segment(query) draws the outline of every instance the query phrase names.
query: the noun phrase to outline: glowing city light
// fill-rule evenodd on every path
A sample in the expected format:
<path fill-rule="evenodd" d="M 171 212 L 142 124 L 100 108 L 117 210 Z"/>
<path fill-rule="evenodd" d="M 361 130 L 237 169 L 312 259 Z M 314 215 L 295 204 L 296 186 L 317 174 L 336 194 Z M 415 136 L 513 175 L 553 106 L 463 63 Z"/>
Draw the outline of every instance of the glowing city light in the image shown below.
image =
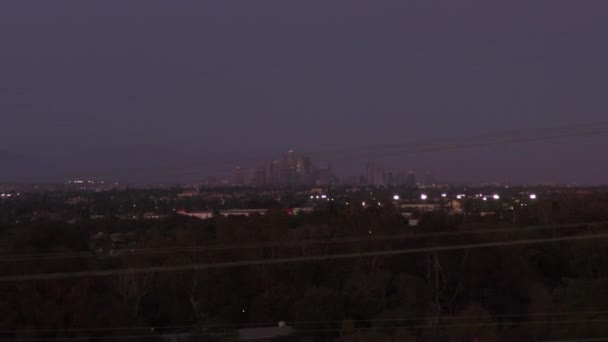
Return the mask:
<path fill-rule="evenodd" d="M 529 198 L 533 200 L 537 198 L 537 195 L 535 194 L 530 194 Z"/>
<path fill-rule="evenodd" d="M 442 193 L 441 196 L 441 197 L 446 198 L 447 196 L 447 194 L 446 193 Z"/>
<path fill-rule="evenodd" d="M 425 194 L 421 194 L 420 197 L 421 200 L 425 200 L 429 197 Z"/>
<path fill-rule="evenodd" d="M 400 196 L 398 195 L 394 195 L 393 198 L 395 200 L 399 200 L 400 198 Z"/>
<path fill-rule="evenodd" d="M 487 197 L 483 197 L 483 201 L 487 201 Z"/>
<path fill-rule="evenodd" d="M 323 199 L 326 199 L 328 197 L 325 195 L 321 195 L 322 200 Z"/>
<path fill-rule="evenodd" d="M 365 206 L 366 204 L 366 202 L 362 202 L 362 206 Z"/>
<path fill-rule="evenodd" d="M 501 198 L 500 197 L 498 194 L 494 194 L 493 197 L 496 201 L 497 200 Z"/>

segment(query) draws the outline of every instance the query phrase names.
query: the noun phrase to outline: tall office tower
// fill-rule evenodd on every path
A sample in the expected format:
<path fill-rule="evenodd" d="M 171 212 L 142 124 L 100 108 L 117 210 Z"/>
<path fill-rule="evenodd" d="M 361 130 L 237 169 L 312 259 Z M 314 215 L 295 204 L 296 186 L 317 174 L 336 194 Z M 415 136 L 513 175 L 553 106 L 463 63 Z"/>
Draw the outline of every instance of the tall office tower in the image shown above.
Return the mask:
<path fill-rule="evenodd" d="M 239 166 L 238 166 L 235 168 L 234 175 L 233 185 L 240 186 L 244 185 L 244 173 L 243 169 Z"/>
<path fill-rule="evenodd" d="M 387 172 L 385 176 L 385 184 L 389 186 L 397 185 L 395 177 L 392 172 Z"/>
<path fill-rule="evenodd" d="M 375 167 L 373 176 L 374 176 L 372 184 L 375 186 L 384 186 L 385 184 L 385 170 L 382 168 L 376 168 Z"/>
<path fill-rule="evenodd" d="M 273 160 L 270 166 L 270 183 L 274 185 L 280 185 L 282 182 L 281 174 L 282 170 L 282 164 L 281 160 L 276 159 L 278 160 Z"/>
<path fill-rule="evenodd" d="M 266 161 L 261 161 L 256 165 L 253 176 L 252 183 L 255 186 L 263 186 L 267 185 L 268 182 L 267 177 L 267 165 Z"/>
<path fill-rule="evenodd" d="M 287 163 L 290 167 L 294 167 L 294 169 L 297 165 L 297 156 L 294 150 L 289 150 L 286 155 Z"/>
<path fill-rule="evenodd" d="M 409 171 L 407 175 L 407 176 L 405 184 L 408 188 L 415 188 L 417 187 L 416 176 L 414 172 L 413 171 Z"/>
<path fill-rule="evenodd" d="M 307 157 L 301 157 L 297 159 L 296 170 L 296 175 L 298 184 L 307 185 L 311 183 L 311 160 Z"/>
<path fill-rule="evenodd" d="M 281 166 L 281 183 L 285 185 L 295 185 L 297 182 L 297 176 L 296 172 L 297 164 L 297 156 L 294 150 L 289 150 L 285 156 L 283 162 Z"/>
<path fill-rule="evenodd" d="M 321 186 L 325 186 L 330 185 L 333 183 L 334 179 L 331 168 L 331 164 L 328 162 L 321 162 L 319 165 L 318 171 L 318 175 L 315 184 Z"/>
<path fill-rule="evenodd" d="M 369 162 L 365 164 L 365 183 L 369 185 L 373 185 L 375 177 L 375 164 L 370 162 Z"/>
<path fill-rule="evenodd" d="M 434 174 L 431 172 L 426 172 L 425 177 L 424 186 L 427 187 L 435 187 L 436 185 L 436 180 Z"/>

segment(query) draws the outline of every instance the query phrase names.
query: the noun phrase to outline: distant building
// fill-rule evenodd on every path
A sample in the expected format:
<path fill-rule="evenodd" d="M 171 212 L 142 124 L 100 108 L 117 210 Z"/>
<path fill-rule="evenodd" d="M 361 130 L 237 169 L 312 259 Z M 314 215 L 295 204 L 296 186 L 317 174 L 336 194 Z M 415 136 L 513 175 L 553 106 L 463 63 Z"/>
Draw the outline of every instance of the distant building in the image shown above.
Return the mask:
<path fill-rule="evenodd" d="M 215 186 L 219 184 L 217 177 L 213 176 L 207 176 L 201 183 L 201 185 L 206 186 Z"/>
<path fill-rule="evenodd" d="M 281 176 L 282 164 L 281 160 L 276 159 L 278 160 L 273 160 L 270 167 L 270 183 L 274 185 L 280 185 L 282 182 Z"/>
<path fill-rule="evenodd" d="M 289 150 L 287 153 L 287 163 L 290 167 L 294 167 L 295 169 L 297 162 L 297 156 L 294 150 Z"/>
<path fill-rule="evenodd" d="M 315 185 L 320 186 L 325 186 L 330 185 L 335 182 L 335 178 L 333 175 L 331 165 L 329 162 L 323 162 L 319 164 L 319 166 L 318 171 L 316 177 Z"/>
<path fill-rule="evenodd" d="M 301 157 L 297 159 L 296 168 L 296 175 L 298 184 L 307 185 L 311 184 L 311 163 L 310 158 L 306 157 Z"/>
<path fill-rule="evenodd" d="M 298 183 L 297 172 L 297 165 L 298 163 L 297 156 L 294 150 L 289 150 L 285 158 L 285 162 L 283 166 L 282 173 L 283 178 L 286 185 L 294 185 Z"/>
<path fill-rule="evenodd" d="M 373 184 L 375 177 L 375 164 L 373 163 L 366 163 L 365 168 L 365 184 L 372 185 L 374 185 Z"/>
<path fill-rule="evenodd" d="M 181 210 L 175 212 L 179 215 L 187 216 L 196 218 L 201 219 L 209 219 L 218 216 L 228 217 L 231 216 L 243 216 L 260 215 L 264 215 L 268 213 L 268 209 L 230 209 L 228 210 L 223 210 L 218 212 L 208 211 L 204 211 L 188 212 Z M 309 213 L 313 212 L 315 208 L 307 207 L 301 208 L 289 208 L 283 209 L 283 213 L 284 212 L 292 216 L 297 215 Z"/>
<path fill-rule="evenodd" d="M 267 165 L 266 161 L 261 161 L 263 162 L 258 163 L 254 171 L 254 173 L 252 181 L 252 185 L 257 186 L 264 186 L 268 184 L 267 169 Z"/>
<path fill-rule="evenodd" d="M 199 195 L 199 193 L 198 189 L 191 189 L 182 192 L 178 194 L 177 195 L 178 198 L 190 198 L 195 197 Z"/>
<path fill-rule="evenodd" d="M 424 185 L 426 187 L 435 187 L 436 185 L 436 180 L 434 174 L 431 172 L 426 172 L 425 176 Z"/>
<path fill-rule="evenodd" d="M 291 335 L 296 331 L 291 327 L 286 325 L 281 321 L 278 326 L 274 327 L 269 327 L 249 328 L 239 329 L 237 332 L 240 340 L 273 340 L 283 336 L 287 336 Z"/>
<path fill-rule="evenodd" d="M 385 176 L 385 181 L 386 185 L 393 186 L 393 185 L 397 185 L 396 180 L 392 172 L 387 172 Z"/>
<path fill-rule="evenodd" d="M 233 184 L 237 186 L 241 186 L 244 185 L 245 181 L 244 180 L 244 170 L 239 166 L 237 166 L 234 173 L 234 179 Z"/>
<path fill-rule="evenodd" d="M 409 188 L 416 188 L 417 186 L 416 176 L 414 172 L 413 171 L 409 171 L 406 178 L 405 182 L 405 186 L 406 186 Z"/>
<path fill-rule="evenodd" d="M 375 164 L 370 162 L 365 164 L 365 184 L 369 185 L 378 186 L 382 186 L 386 185 L 386 180 L 385 169 L 375 166 Z"/>
<path fill-rule="evenodd" d="M 382 168 L 375 168 L 373 175 L 374 176 L 373 180 L 372 185 L 377 186 L 382 186 L 386 185 L 385 172 L 386 171 Z"/>

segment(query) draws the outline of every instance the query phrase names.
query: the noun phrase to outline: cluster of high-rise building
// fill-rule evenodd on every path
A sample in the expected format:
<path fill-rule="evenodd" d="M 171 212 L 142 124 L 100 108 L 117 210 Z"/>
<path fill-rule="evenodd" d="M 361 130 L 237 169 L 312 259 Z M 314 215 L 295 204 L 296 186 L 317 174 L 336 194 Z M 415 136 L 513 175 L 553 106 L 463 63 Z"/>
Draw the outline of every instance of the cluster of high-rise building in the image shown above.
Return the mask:
<path fill-rule="evenodd" d="M 231 179 L 220 180 L 209 176 L 204 185 L 262 186 L 325 186 L 338 184 L 338 179 L 333 172 L 331 163 L 326 161 L 313 163 L 308 155 L 296 153 L 293 149 L 277 158 L 261 161 L 246 167 L 238 166 L 234 168 Z M 372 162 L 367 162 L 364 166 L 363 175 L 342 179 L 342 183 L 346 184 L 372 186 L 396 186 L 412 188 L 423 187 L 434 187 L 438 185 L 432 173 L 428 172 L 418 179 L 414 171 L 405 169 L 396 172 L 388 171 Z"/>
<path fill-rule="evenodd" d="M 374 163 L 366 163 L 364 175 L 360 177 L 359 182 L 361 185 L 384 186 L 405 186 L 413 188 L 419 185 L 416 178 L 416 174 L 412 171 L 387 172 L 384 168 L 376 166 Z"/>
<path fill-rule="evenodd" d="M 336 181 L 331 169 L 331 164 L 328 162 L 322 162 L 315 166 L 311 161 L 310 157 L 296 153 L 294 150 L 289 150 L 287 153 L 279 158 L 269 161 L 259 161 L 253 168 L 249 182 L 247 181 L 244 168 L 238 167 L 235 170 L 234 179 L 233 183 L 236 185 L 244 185 L 248 184 L 256 186 L 265 186 L 270 185 L 283 186 L 306 185 L 330 185 Z"/>

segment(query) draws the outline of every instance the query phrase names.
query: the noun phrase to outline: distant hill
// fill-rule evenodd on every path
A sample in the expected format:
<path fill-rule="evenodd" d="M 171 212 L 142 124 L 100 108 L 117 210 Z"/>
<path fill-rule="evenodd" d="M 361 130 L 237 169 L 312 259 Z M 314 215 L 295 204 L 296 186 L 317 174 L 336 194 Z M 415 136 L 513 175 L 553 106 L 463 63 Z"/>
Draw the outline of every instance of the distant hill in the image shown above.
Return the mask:
<path fill-rule="evenodd" d="M 4 150 L 0 150 L 0 182 L 28 182 L 51 181 L 56 179 L 53 168 L 48 164 L 32 158 Z"/>
<path fill-rule="evenodd" d="M 167 181 L 182 182 L 197 181 L 210 174 L 233 174 L 234 160 L 245 160 L 249 157 L 244 153 L 222 153 L 214 151 L 193 148 L 189 149 L 182 149 L 164 146 L 144 145 L 137 146 L 122 146 L 118 148 L 99 148 L 89 149 L 61 157 L 57 159 L 57 164 L 65 169 L 64 174 L 69 178 L 85 178 L 100 179 L 109 181 L 132 182 L 145 182 Z"/>

